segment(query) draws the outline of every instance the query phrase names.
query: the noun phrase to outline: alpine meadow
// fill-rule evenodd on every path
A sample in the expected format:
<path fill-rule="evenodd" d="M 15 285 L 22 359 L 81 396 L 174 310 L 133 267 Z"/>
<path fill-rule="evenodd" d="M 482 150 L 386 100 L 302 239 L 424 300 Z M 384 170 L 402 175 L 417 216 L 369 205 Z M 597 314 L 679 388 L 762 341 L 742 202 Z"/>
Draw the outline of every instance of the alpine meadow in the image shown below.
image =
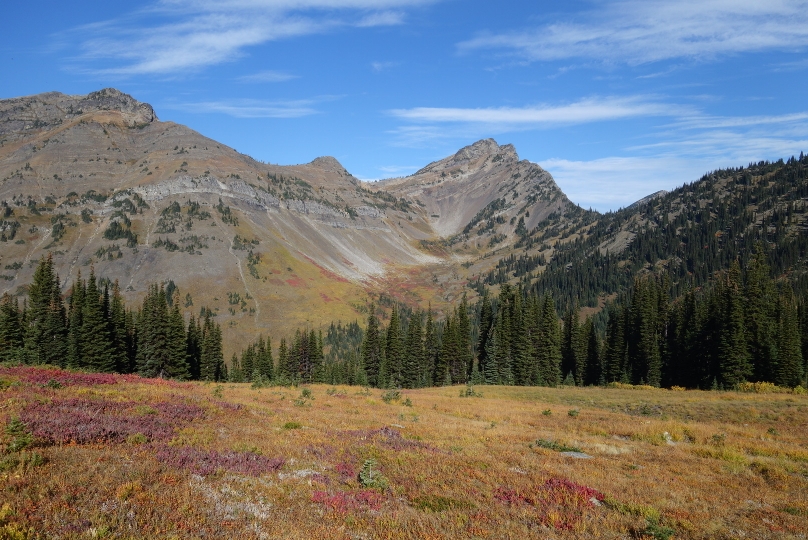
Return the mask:
<path fill-rule="evenodd" d="M 808 112 L 804 111 L 808 10 L 805 0 L 772 3 L 668 0 L 550 3 L 407 0 L 200 1 L 168 0 L 114 4 L 83 0 L 72 8 L 8 7 L 10 27 L 0 42 L 0 325 L 0 540 L 139 539 L 804 539 L 808 530 L 808 155 Z M 42 28 L 37 40 L 15 27 Z"/>

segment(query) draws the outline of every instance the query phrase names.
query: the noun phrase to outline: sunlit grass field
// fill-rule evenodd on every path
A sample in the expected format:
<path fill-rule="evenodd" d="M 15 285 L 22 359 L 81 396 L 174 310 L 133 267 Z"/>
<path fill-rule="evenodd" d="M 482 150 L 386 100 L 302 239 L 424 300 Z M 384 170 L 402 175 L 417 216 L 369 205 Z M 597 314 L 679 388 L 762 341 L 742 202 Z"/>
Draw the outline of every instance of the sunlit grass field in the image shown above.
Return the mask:
<path fill-rule="evenodd" d="M 0 422 L 4 427 L 0 447 L 0 538 L 680 538 L 804 538 L 808 531 L 808 395 L 788 393 L 671 391 L 648 388 L 528 388 L 485 386 L 393 391 L 322 385 L 254 388 L 247 384 L 181 383 L 115 375 L 94 375 L 25 367 L 0 367 Z"/>

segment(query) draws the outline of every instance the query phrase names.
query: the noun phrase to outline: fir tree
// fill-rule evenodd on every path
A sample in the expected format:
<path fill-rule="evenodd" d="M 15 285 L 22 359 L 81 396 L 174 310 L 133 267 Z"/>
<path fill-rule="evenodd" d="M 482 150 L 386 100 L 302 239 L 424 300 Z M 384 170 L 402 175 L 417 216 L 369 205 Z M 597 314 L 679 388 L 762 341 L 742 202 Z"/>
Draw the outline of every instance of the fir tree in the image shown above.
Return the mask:
<path fill-rule="evenodd" d="M 388 385 L 391 387 L 400 387 L 402 384 L 402 373 L 404 345 L 402 336 L 399 316 L 397 307 L 394 305 L 391 311 L 390 321 L 386 333 L 386 347 L 385 352 L 389 377 Z"/>
<path fill-rule="evenodd" d="M 785 285 L 783 294 L 781 294 L 777 311 L 779 315 L 778 334 L 778 360 L 774 372 L 774 381 L 777 385 L 787 387 L 795 387 L 801 384 L 804 372 L 795 301 L 790 287 Z"/>
<path fill-rule="evenodd" d="M 68 366 L 74 368 L 82 367 L 83 361 L 82 353 L 83 349 L 82 336 L 83 310 L 85 302 L 86 292 L 86 288 L 79 271 L 78 275 L 72 286 L 72 292 L 70 298 L 70 304 L 68 324 Z"/>
<path fill-rule="evenodd" d="M 477 346 L 477 358 L 478 370 L 484 373 L 486 369 L 487 355 L 487 341 L 490 337 L 493 324 L 494 316 L 488 289 L 486 288 L 480 301 L 480 312 L 479 335 Z"/>
<path fill-rule="evenodd" d="M 82 356 L 79 364 L 93 371 L 104 372 L 114 372 L 116 364 L 113 354 L 113 348 L 109 333 L 108 323 L 104 316 L 103 301 L 97 283 L 94 271 L 91 266 L 91 270 L 87 285 L 86 294 L 82 311 L 82 323 L 80 332 L 82 345 Z"/>
<path fill-rule="evenodd" d="M 561 360 L 561 342 L 557 313 L 551 296 L 546 295 L 543 303 L 539 347 L 537 352 L 539 383 L 550 386 L 558 386 L 561 382 L 560 364 Z"/>
<path fill-rule="evenodd" d="M 736 261 L 732 266 L 730 272 L 723 277 L 720 282 L 719 297 L 721 304 L 721 331 L 718 343 L 718 362 L 720 370 L 720 380 L 725 388 L 731 388 L 749 379 L 753 372 L 747 349 L 743 308 L 743 302 L 740 289 L 740 270 Z"/>
<path fill-rule="evenodd" d="M 418 310 L 410 319 L 407 335 L 403 365 L 402 387 L 407 388 L 415 388 L 421 385 L 421 379 L 420 375 L 424 361 L 424 350 L 422 320 L 422 313 Z"/>
<path fill-rule="evenodd" d="M 439 351 L 438 337 L 437 335 L 430 304 L 427 313 L 427 318 L 424 333 L 424 346 L 423 363 L 421 367 L 421 381 L 420 386 L 427 387 L 434 385 L 434 377 Z"/>
<path fill-rule="evenodd" d="M 0 301 L 0 362 L 7 362 L 12 361 L 18 358 L 23 346 L 23 329 L 22 329 L 20 308 L 17 299 L 5 292 Z"/>
<path fill-rule="evenodd" d="M 378 324 L 378 320 L 375 314 L 375 305 L 371 303 L 365 336 L 362 346 L 362 362 L 365 368 L 369 386 L 379 387 L 379 375 L 382 350 Z"/>

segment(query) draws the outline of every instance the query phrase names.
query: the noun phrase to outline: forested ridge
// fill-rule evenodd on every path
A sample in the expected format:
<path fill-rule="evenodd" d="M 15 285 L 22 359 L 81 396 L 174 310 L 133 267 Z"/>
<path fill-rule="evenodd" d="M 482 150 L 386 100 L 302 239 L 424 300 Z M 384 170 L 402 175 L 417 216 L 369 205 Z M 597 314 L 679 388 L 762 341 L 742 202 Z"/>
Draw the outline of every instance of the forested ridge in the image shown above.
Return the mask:
<path fill-rule="evenodd" d="M 139 309 L 127 309 L 117 283 L 97 279 L 92 268 L 88 279 L 77 277 L 67 295 L 67 305 L 61 295 L 58 275 L 54 273 L 52 255 L 41 259 L 28 290 L 28 298 L 20 305 L 18 298 L 5 293 L 0 301 L 0 361 L 29 364 L 48 364 L 66 368 L 103 372 L 136 373 L 146 377 L 162 377 L 178 379 L 225 380 L 228 376 L 222 356 L 222 338 L 220 326 L 212 320 L 210 311 L 202 308 L 199 318 L 190 317 L 187 325 L 180 310 L 178 292 L 171 295 L 163 285 L 151 285 Z"/>
<path fill-rule="evenodd" d="M 363 322 L 333 323 L 326 329 L 302 328 L 276 345 L 262 335 L 224 365 L 221 355 L 221 331 L 205 310 L 186 324 L 175 299 L 165 288 L 152 285 L 139 311 L 125 310 L 116 283 L 76 280 L 64 308 L 50 258 L 42 260 L 22 307 L 16 298 L 4 295 L 0 312 L 0 360 L 39 363 L 102 371 L 136 372 L 148 376 L 276 384 L 318 382 L 392 388 L 412 388 L 455 384 L 560 385 L 600 385 L 614 382 L 703 389 L 734 388 L 745 382 L 771 382 L 784 387 L 805 386 L 808 373 L 808 279 L 805 270 L 808 222 L 808 158 L 795 159 L 716 171 L 696 182 L 636 206 L 597 217 L 568 221 L 552 216 L 553 227 L 518 232 L 521 252 L 505 256 L 491 273 L 470 285 L 481 294 L 474 303 L 464 298 L 449 313 L 415 310 L 380 296 Z"/>

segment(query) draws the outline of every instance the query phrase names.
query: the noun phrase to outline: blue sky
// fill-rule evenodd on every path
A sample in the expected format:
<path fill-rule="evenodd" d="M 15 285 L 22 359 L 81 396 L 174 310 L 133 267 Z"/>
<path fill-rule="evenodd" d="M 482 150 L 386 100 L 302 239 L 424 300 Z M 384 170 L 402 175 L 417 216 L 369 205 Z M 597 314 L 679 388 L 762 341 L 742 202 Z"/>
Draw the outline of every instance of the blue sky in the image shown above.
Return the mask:
<path fill-rule="evenodd" d="M 624 206 L 649 193 L 693 181 L 709 170 L 808 152 L 808 0 L 646 0 L 566 2 L 508 2 L 441 0 L 158 0 L 138 3 L 89 0 L 57 3 L 32 0 L 4 5 L 4 30 L 0 39 L 0 99 L 54 90 L 79 95 L 111 85 L 153 105 L 160 119 L 177 121 L 263 161 L 282 164 L 305 163 L 320 155 L 334 155 L 353 175 L 366 180 L 406 175 L 479 139 L 488 137 L 515 145 L 519 155 L 547 168 L 574 202 L 603 211 Z"/>

